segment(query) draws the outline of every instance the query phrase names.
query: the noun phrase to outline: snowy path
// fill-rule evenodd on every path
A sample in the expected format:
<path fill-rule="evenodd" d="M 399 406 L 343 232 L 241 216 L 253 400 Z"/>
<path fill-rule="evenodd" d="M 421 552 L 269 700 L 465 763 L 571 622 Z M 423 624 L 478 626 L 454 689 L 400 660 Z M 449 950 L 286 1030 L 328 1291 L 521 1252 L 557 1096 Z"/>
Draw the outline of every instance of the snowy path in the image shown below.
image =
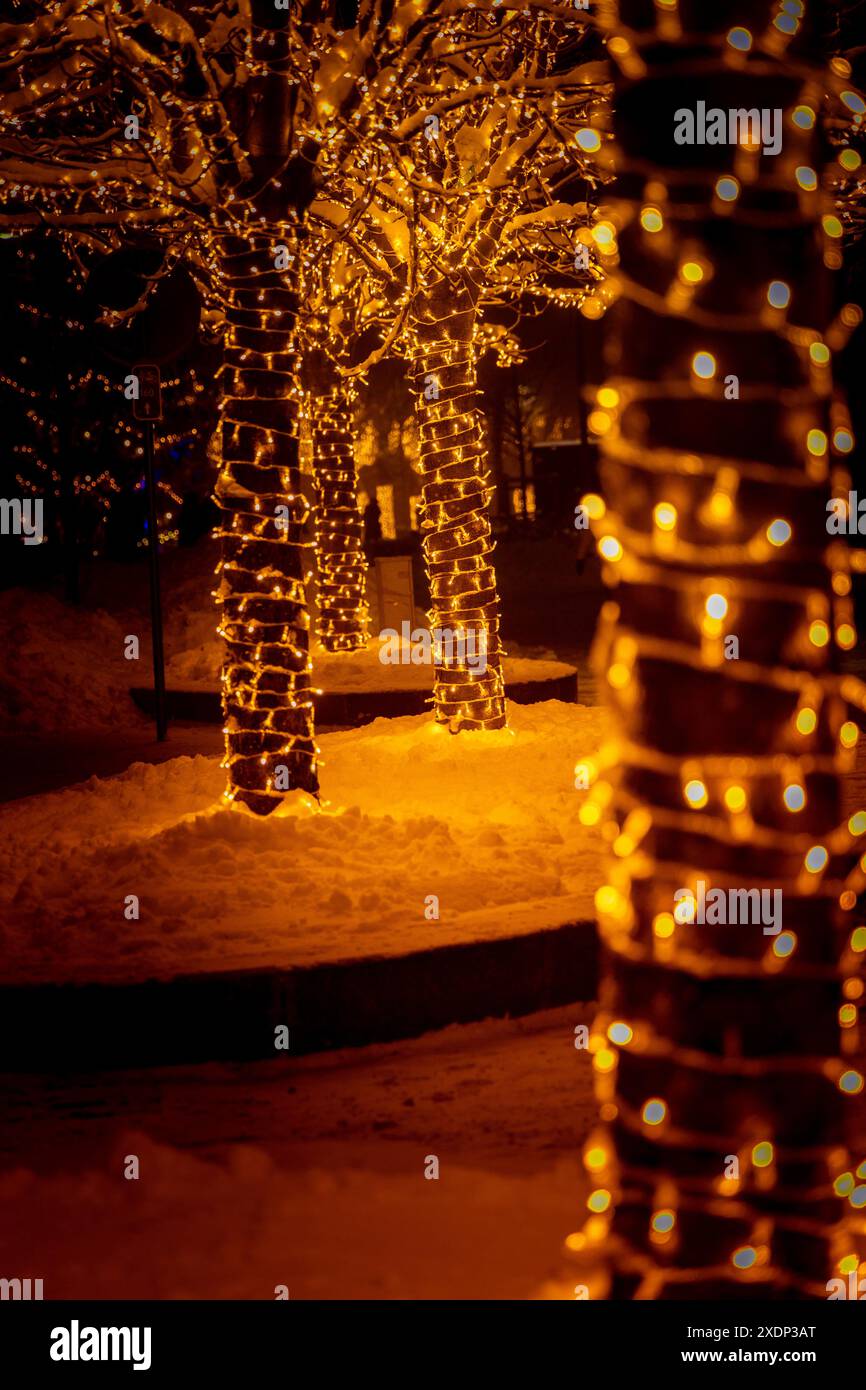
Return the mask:
<path fill-rule="evenodd" d="M 8 1266 L 45 1279 L 45 1297 L 272 1297 L 276 1283 L 288 1284 L 291 1298 L 525 1298 L 556 1274 L 562 1238 L 579 1223 L 582 1208 L 578 1150 L 594 1118 L 588 1055 L 573 1048 L 573 1027 L 589 1020 L 591 1006 L 578 1006 L 520 1020 L 455 1027 L 416 1041 L 243 1068 L 207 1067 L 82 1078 L 71 1084 L 12 1077 L 1 1092 L 7 1117 L 0 1146 L 0 1201 Z M 124 1158 L 132 1153 L 141 1160 L 139 1181 L 123 1179 Z M 422 1176 L 429 1154 L 440 1160 L 438 1182 Z"/>

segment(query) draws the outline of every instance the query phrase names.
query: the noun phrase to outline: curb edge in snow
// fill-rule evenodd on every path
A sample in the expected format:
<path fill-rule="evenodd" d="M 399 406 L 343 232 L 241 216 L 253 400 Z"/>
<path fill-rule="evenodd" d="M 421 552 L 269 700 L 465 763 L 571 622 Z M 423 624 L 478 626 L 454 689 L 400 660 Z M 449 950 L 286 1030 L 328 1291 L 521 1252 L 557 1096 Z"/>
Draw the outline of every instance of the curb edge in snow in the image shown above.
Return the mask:
<path fill-rule="evenodd" d="M 329 691 L 314 695 L 315 718 L 319 726 L 358 727 L 381 717 L 389 718 L 422 714 L 429 710 L 432 697 L 427 687 L 415 690 Z M 167 713 L 170 720 L 219 724 L 223 719 L 220 696 L 218 691 L 170 688 L 166 690 Z M 519 704 L 532 704 L 552 700 L 570 704 L 578 701 L 578 674 L 576 670 L 571 673 L 550 678 L 508 683 L 506 689 L 507 698 Z M 137 707 L 151 717 L 154 712 L 154 690 L 150 687 L 131 687 L 130 694 Z"/>
<path fill-rule="evenodd" d="M 71 1070 L 100 1070 L 208 1062 L 264 1060 L 287 1055 L 274 1049 L 275 1027 L 288 1025 L 291 1055 L 407 1039 L 454 1024 L 476 1022 L 491 1017 L 518 1016 L 595 998 L 598 969 L 598 945 L 594 921 L 578 921 L 517 936 L 444 946 L 392 957 L 374 957 L 302 967 L 204 974 L 125 984 L 0 984 L 0 1046 L 6 1071 L 65 1073 Z"/>

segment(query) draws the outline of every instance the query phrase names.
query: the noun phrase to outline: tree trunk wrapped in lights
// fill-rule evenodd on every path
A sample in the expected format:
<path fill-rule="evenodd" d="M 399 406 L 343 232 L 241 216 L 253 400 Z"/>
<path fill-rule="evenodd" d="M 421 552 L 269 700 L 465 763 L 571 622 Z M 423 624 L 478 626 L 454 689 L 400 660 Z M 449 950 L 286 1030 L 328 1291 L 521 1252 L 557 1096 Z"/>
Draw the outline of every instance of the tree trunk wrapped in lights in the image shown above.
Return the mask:
<path fill-rule="evenodd" d="M 367 601 L 367 562 L 363 546 L 363 519 L 359 508 L 355 451 L 354 415 L 355 389 L 352 381 L 339 376 L 322 351 L 314 349 L 305 355 L 304 372 L 312 446 L 315 489 L 315 538 L 318 573 L 317 588 L 318 610 L 317 638 L 327 652 L 352 651 L 365 648 L 369 640 L 369 613 Z"/>
<path fill-rule="evenodd" d="M 629 2 L 598 7 L 621 71 L 616 94 L 617 184 L 609 206 L 612 272 L 622 297 L 604 401 L 611 423 L 602 443 L 606 512 L 594 505 L 594 524 L 611 594 L 602 614 L 595 655 L 612 712 L 613 735 L 580 818 L 602 825 L 613 848 L 608 879 L 596 897 L 605 959 L 591 1044 L 602 1125 L 585 1146 L 590 1216 L 568 1243 L 589 1298 L 820 1297 L 864 1257 L 862 1153 L 850 1153 L 854 1110 L 861 1126 L 863 1078 L 855 1063 L 865 930 L 855 909 L 864 874 L 848 872 L 866 817 L 842 815 L 840 774 L 851 769 L 857 735 L 846 702 L 865 703 L 858 682 L 838 674 L 838 651 L 853 646 L 848 551 L 825 530 L 828 491 L 846 496 L 841 456 L 851 447 L 847 414 L 832 386 L 830 360 L 844 330 L 831 316 L 827 267 L 838 263 L 816 147 L 822 82 L 809 65 L 805 22 L 774 5 L 728 4 L 721 27 L 714 5 Z M 675 111 L 721 108 L 783 110 L 783 150 L 775 157 L 741 145 L 675 144 Z M 757 921 L 754 889 L 769 890 Z"/>
<path fill-rule="evenodd" d="M 493 565 L 489 503 L 494 491 L 489 482 L 480 415 L 473 336 L 478 298 L 469 276 L 463 274 L 455 285 L 444 279 L 413 300 L 412 375 L 417 397 L 422 487 L 421 530 L 431 589 L 430 628 L 455 635 L 444 644 L 436 660 L 434 694 L 436 719 L 455 732 L 461 729 L 499 728 L 505 725 L 505 702 L 499 632 L 499 602 Z"/>
<path fill-rule="evenodd" d="M 298 466 L 296 358 L 291 334 L 297 299 L 274 264 L 274 247 L 292 241 L 289 228 L 277 228 L 272 236 L 221 236 L 219 262 L 226 303 L 225 381 L 220 423 L 221 467 L 214 494 L 223 515 L 219 532 L 223 550 L 216 596 L 221 609 L 220 633 L 227 645 L 222 680 L 229 798 L 262 815 L 274 810 L 289 788 L 317 793 L 306 591 L 310 546 L 304 531 L 308 510 Z"/>
<path fill-rule="evenodd" d="M 295 142 L 296 94 L 290 81 L 292 29 L 287 15 L 274 13 L 266 0 L 252 0 L 249 52 L 252 70 L 243 89 L 233 94 L 233 116 L 243 125 L 251 177 L 239 190 L 244 227 L 216 238 L 216 258 L 226 310 L 225 384 L 220 423 L 221 468 L 214 495 L 222 512 L 220 582 L 217 594 L 226 649 L 222 678 L 229 798 L 264 816 L 277 808 L 290 791 L 318 793 L 306 586 L 309 576 L 305 527 L 309 509 L 301 487 L 298 447 L 300 396 L 295 334 L 303 247 L 298 227 L 313 186 L 309 167 L 299 158 Z M 304 13 L 298 9 L 299 33 L 304 33 Z"/>

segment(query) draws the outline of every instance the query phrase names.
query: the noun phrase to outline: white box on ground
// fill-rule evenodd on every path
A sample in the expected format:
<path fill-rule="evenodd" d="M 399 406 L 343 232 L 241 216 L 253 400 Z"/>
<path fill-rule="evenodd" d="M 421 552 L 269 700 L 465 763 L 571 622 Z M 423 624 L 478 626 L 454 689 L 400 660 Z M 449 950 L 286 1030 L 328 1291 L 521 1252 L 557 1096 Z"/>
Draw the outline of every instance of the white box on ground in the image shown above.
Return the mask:
<path fill-rule="evenodd" d="M 400 625 L 405 619 L 414 625 L 415 609 L 412 570 L 412 559 L 410 555 L 376 556 L 375 563 L 375 575 L 380 629 L 390 628 L 400 632 Z"/>

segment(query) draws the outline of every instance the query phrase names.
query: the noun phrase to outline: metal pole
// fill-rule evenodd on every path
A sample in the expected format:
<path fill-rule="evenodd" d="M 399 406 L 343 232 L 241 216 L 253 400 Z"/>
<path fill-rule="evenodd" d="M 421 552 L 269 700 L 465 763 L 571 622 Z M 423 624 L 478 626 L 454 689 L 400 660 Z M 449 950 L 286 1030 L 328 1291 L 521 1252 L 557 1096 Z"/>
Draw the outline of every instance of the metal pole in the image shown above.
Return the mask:
<path fill-rule="evenodd" d="M 163 636 L 159 572 L 159 544 L 153 450 L 153 423 L 144 422 L 148 532 L 148 545 L 153 663 L 157 741 L 166 741 L 167 725 Z"/>
<path fill-rule="evenodd" d="M 591 447 L 589 442 L 588 409 L 585 392 L 587 377 L 587 367 L 585 345 L 585 321 L 578 311 L 576 318 L 576 367 L 578 379 L 577 408 L 578 424 L 580 440 L 579 447 L 579 466 L 578 493 L 587 490 L 591 485 Z"/>
<path fill-rule="evenodd" d="M 578 448 L 578 472 L 577 487 L 571 501 L 576 502 L 581 494 L 592 488 L 597 481 L 593 476 L 594 452 L 589 440 L 588 405 L 585 395 L 587 380 L 586 322 L 581 313 L 577 310 L 575 328 L 576 370 L 578 379 L 577 404 L 577 416 L 580 442 Z M 589 200 L 592 194 L 588 180 L 584 186 L 584 198 Z"/>
<path fill-rule="evenodd" d="M 518 454 L 522 515 L 521 519 L 524 529 L 528 526 L 529 520 L 527 504 L 527 476 L 525 439 L 521 404 L 519 393 L 519 384 L 516 367 L 511 367 L 512 397 L 515 415 L 515 426 Z"/>

